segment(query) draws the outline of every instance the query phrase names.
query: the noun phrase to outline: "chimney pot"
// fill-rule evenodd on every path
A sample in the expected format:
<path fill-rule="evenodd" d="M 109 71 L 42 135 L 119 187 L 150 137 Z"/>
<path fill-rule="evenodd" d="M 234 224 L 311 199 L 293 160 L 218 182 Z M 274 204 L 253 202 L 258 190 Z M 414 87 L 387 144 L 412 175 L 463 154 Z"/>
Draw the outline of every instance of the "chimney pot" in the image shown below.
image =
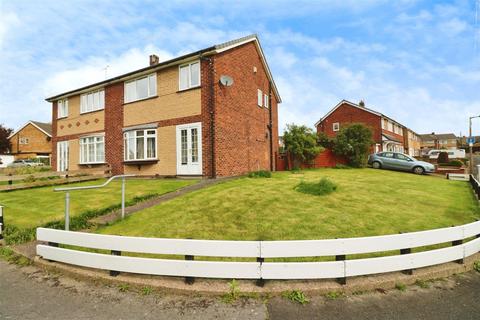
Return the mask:
<path fill-rule="evenodd" d="M 155 65 L 159 63 L 159 57 L 157 55 L 153 54 L 149 56 L 149 62 L 150 66 L 151 66 Z"/>
<path fill-rule="evenodd" d="M 359 105 L 360 107 L 364 108 L 365 107 L 365 103 L 364 100 L 360 100 Z"/>

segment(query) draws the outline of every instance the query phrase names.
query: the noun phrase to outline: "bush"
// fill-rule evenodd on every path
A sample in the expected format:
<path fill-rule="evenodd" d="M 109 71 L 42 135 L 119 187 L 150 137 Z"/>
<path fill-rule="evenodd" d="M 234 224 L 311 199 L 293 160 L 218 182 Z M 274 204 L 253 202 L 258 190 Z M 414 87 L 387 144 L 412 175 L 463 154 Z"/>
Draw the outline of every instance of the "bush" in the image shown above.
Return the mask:
<path fill-rule="evenodd" d="M 448 153 L 443 151 L 439 153 L 437 161 L 439 164 L 442 163 L 448 163 L 449 161 Z"/>
<path fill-rule="evenodd" d="M 372 130 L 364 125 L 359 123 L 347 125 L 341 128 L 336 137 L 333 149 L 335 154 L 345 157 L 347 160 L 349 165 L 353 167 L 364 167 L 366 166 L 371 146 L 373 142 L 372 137 Z"/>
<path fill-rule="evenodd" d="M 293 166 L 298 166 L 302 162 L 308 162 L 314 159 L 318 154 L 324 150 L 321 146 L 317 145 L 317 136 L 312 129 L 305 126 L 300 126 L 292 124 L 288 124 L 283 136 L 285 146 L 285 150 L 293 156 Z"/>
<path fill-rule="evenodd" d="M 447 163 L 437 163 L 441 166 L 446 166 L 457 167 L 461 167 L 463 166 L 463 162 L 458 160 L 452 160 Z"/>
<path fill-rule="evenodd" d="M 259 170 L 259 171 L 250 172 L 248 175 L 249 178 L 271 178 L 272 175 L 270 171 L 263 170 Z"/>
<path fill-rule="evenodd" d="M 323 177 L 320 181 L 316 182 L 307 182 L 303 181 L 295 187 L 295 190 L 302 193 L 320 196 L 321 195 L 326 195 L 331 193 L 337 190 L 337 185 L 333 182 L 327 178 Z"/>

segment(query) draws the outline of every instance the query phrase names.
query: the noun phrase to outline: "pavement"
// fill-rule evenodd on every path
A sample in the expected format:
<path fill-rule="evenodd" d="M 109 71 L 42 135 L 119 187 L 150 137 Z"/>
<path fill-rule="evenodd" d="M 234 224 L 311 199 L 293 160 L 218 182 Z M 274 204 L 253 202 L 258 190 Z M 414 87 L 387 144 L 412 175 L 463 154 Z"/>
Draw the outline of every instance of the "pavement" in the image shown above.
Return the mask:
<path fill-rule="evenodd" d="M 309 303 L 303 305 L 278 297 L 268 299 L 256 298 L 241 298 L 233 303 L 225 303 L 218 297 L 195 295 L 181 295 L 160 291 L 144 292 L 140 289 L 132 289 L 104 283 L 78 281 L 59 274 L 48 273 L 33 266 L 19 267 L 0 260 L 0 319 L 271 319 L 433 319 L 437 320 L 448 319 L 480 319 L 480 273 L 474 271 L 444 279 L 426 283 L 421 287 L 416 285 L 407 287 L 406 290 L 377 291 L 369 293 L 359 293 L 349 296 L 330 299 L 323 296 L 308 296 Z"/>

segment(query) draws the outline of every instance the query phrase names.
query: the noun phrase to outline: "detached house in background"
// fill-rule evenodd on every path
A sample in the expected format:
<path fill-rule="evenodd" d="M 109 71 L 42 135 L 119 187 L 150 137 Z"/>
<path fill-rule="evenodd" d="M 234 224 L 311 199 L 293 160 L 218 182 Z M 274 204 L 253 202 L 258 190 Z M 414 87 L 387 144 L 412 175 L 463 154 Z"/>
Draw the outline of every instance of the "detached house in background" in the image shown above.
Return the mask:
<path fill-rule="evenodd" d="M 278 150 L 278 114 L 277 107 L 281 100 L 257 36 L 251 35 L 185 55 L 160 63 L 157 56 L 151 55 L 148 67 L 78 89 L 46 98 L 52 103 L 53 147 L 52 165 L 60 171 L 68 169 L 73 170 L 109 163 L 114 174 L 130 174 L 167 176 L 190 175 L 209 177 L 239 175 L 256 169 L 275 170 L 274 157 Z"/>
<path fill-rule="evenodd" d="M 50 123 L 46 123 L 35 121 L 29 121 L 8 137 L 11 147 L 10 153 L 17 159 L 41 159 L 44 163 L 49 164 L 52 151 L 52 126 Z"/>
<path fill-rule="evenodd" d="M 374 110 L 365 107 L 365 103 L 361 100 L 359 105 L 346 100 L 342 100 L 331 110 L 315 124 L 318 133 L 322 132 L 326 134 L 330 137 L 334 137 L 342 126 L 353 123 L 361 123 L 371 128 L 373 133 L 373 139 L 375 143 L 372 147 L 372 152 L 391 151 L 407 153 L 412 156 L 416 156 L 420 155 L 420 138 L 417 133 L 396 121 Z"/>
<path fill-rule="evenodd" d="M 430 134 L 421 134 L 422 143 L 421 146 L 422 153 L 426 154 L 429 150 L 436 149 L 457 149 L 458 143 L 458 139 L 455 134 L 451 133 L 439 134 L 433 132 Z"/>

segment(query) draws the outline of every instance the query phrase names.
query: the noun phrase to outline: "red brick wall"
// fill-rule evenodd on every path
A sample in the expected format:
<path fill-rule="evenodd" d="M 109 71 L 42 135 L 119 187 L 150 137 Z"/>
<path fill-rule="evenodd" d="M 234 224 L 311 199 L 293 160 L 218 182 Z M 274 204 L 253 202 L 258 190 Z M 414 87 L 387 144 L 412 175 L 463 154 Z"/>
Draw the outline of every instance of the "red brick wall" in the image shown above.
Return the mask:
<path fill-rule="evenodd" d="M 270 137 L 268 133 L 269 109 L 257 106 L 257 89 L 261 89 L 263 93 L 269 94 L 269 81 L 254 43 L 249 43 L 215 56 L 215 159 L 217 176 L 223 176 L 238 175 L 257 170 L 270 170 L 271 153 L 270 148 Z M 278 125 L 277 102 L 272 93 L 270 103 L 272 110 L 273 154 L 278 151 Z M 230 75 L 234 81 L 232 86 L 226 87 L 219 84 L 220 75 Z M 258 69 L 254 74 L 254 67 Z"/>
<path fill-rule="evenodd" d="M 202 154 L 203 168 L 202 172 L 205 177 L 213 177 L 212 156 L 215 157 L 212 153 L 212 122 L 211 120 L 214 115 L 214 102 L 215 93 L 214 95 L 215 85 L 214 83 L 215 79 L 215 64 L 214 66 L 215 57 L 212 57 L 201 60 L 201 64 L 201 106 L 202 136 Z"/>
<path fill-rule="evenodd" d="M 124 86 L 123 82 L 122 82 L 105 87 L 105 161 L 110 165 L 113 175 L 122 174 L 123 172 L 123 161 L 124 157 L 123 152 L 123 110 Z"/>
<path fill-rule="evenodd" d="M 57 169 L 57 140 L 58 142 L 57 133 L 57 101 L 53 101 L 55 102 L 52 102 L 52 146 L 51 161 L 51 165 L 52 169 L 56 171 Z"/>
<path fill-rule="evenodd" d="M 333 131 L 333 123 L 340 122 L 340 128 L 344 125 L 352 123 L 361 123 L 371 128 L 373 132 L 373 138 L 375 142 L 380 144 L 382 143 L 381 132 L 382 134 L 381 123 L 381 117 L 356 107 L 354 107 L 346 103 L 344 103 L 332 113 L 317 126 L 317 131 L 318 133 L 322 132 L 326 133 L 329 137 L 334 137 L 337 132 Z"/>

